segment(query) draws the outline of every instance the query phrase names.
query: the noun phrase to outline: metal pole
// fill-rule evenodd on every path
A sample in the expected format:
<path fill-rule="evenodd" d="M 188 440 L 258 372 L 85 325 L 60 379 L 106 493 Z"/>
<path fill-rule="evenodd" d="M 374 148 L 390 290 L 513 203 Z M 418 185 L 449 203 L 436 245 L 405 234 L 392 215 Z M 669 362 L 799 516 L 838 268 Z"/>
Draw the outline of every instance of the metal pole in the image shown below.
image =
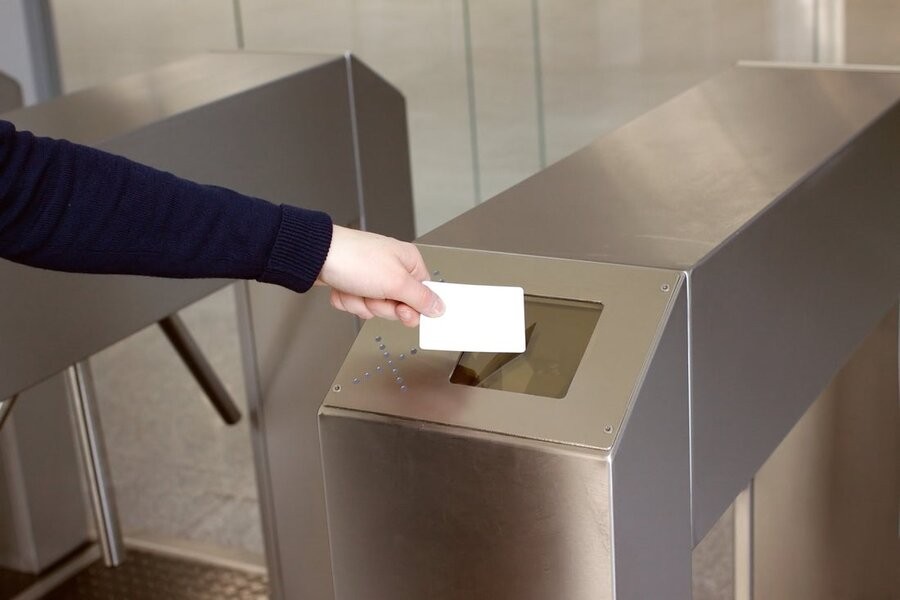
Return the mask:
<path fill-rule="evenodd" d="M 479 155 L 477 118 L 476 95 L 474 72 L 474 64 L 471 28 L 470 6 L 468 0 L 462 0 L 464 44 L 467 94 L 470 130 L 473 177 L 473 193 L 476 206 L 482 202 L 481 193 L 480 159 Z"/>
<path fill-rule="evenodd" d="M 3 426 L 10 413 L 13 406 L 18 397 L 18 393 L 0 402 L 0 430 Z"/>
<path fill-rule="evenodd" d="M 62 89 L 59 61 L 59 56 L 52 8 L 48 0 L 22 1 L 22 8 L 25 18 L 30 52 L 32 61 L 37 100 L 43 102 L 61 95 Z"/>
<path fill-rule="evenodd" d="M 753 494 L 754 483 L 752 479 L 748 485 L 736 498 L 734 504 L 734 600 L 753 600 L 753 548 L 754 544 L 753 535 Z"/>
<path fill-rule="evenodd" d="M 164 333 L 207 396 L 213 406 L 226 424 L 231 425 L 238 423 L 241 418 L 241 412 L 203 354 L 201 350 L 180 317 L 175 313 L 157 322 Z"/>
<path fill-rule="evenodd" d="M 235 29 L 236 43 L 237 49 L 242 50 L 245 48 L 245 43 L 242 13 L 240 0 L 233 0 L 233 10 Z"/>
<path fill-rule="evenodd" d="M 531 4 L 532 10 L 532 22 L 534 73 L 534 80 L 536 107 L 539 164 L 539 168 L 543 169 L 547 166 L 546 145 L 546 130 L 544 114 L 541 41 L 540 26 L 540 18 L 538 0 L 532 0 Z"/>
<path fill-rule="evenodd" d="M 78 426 L 78 434 L 85 471 L 87 475 L 98 536 L 105 565 L 111 567 L 118 566 L 124 561 L 126 554 L 119 523 L 113 491 L 113 484 L 106 456 L 93 382 L 88 362 L 82 361 L 67 369 L 66 378 Z"/>

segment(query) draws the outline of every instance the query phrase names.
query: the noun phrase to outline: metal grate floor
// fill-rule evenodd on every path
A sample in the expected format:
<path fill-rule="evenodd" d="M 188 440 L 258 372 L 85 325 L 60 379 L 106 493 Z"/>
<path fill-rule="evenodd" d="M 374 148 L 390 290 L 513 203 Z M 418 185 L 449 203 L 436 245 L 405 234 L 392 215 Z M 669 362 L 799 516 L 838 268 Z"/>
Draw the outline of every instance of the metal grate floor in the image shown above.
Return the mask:
<path fill-rule="evenodd" d="M 106 568 L 100 560 L 95 562 L 44 596 L 44 600 L 261 600 L 268 598 L 266 576 L 206 564 L 189 560 L 130 549 L 126 560 L 120 567 Z"/>

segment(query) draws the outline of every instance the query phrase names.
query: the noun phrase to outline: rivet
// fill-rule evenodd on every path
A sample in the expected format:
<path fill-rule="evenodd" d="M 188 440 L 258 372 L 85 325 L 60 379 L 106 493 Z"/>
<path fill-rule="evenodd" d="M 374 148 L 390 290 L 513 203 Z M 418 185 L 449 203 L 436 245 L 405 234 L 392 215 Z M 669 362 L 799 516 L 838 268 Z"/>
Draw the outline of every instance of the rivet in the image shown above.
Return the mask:
<path fill-rule="evenodd" d="M 408 388 L 407 387 L 406 385 L 401 385 L 400 387 L 400 391 L 402 392 L 406 392 Z"/>
<path fill-rule="evenodd" d="M 405 354 L 401 353 L 399 356 L 400 361 L 405 359 Z"/>
<path fill-rule="evenodd" d="M 392 373 L 396 374 L 399 373 L 399 369 L 397 368 L 393 368 L 392 371 Z"/>
<path fill-rule="evenodd" d="M 379 347 L 380 350 L 384 351 L 386 349 L 386 345 L 384 344 L 380 344 Z"/>
<path fill-rule="evenodd" d="M 376 335 L 375 340 L 376 343 L 380 343 L 382 341 L 382 337 L 381 336 L 377 336 Z"/>
<path fill-rule="evenodd" d="M 671 289 L 670 288 L 669 284 L 663 284 L 660 286 L 660 290 L 663 292 L 667 292 Z"/>
<path fill-rule="evenodd" d="M 379 364 L 376 368 L 376 371 L 380 373 L 383 371 L 383 367 L 380 365 Z"/>
<path fill-rule="evenodd" d="M 410 353 L 410 354 L 414 355 L 417 354 L 418 350 L 418 349 L 414 347 L 415 348 L 411 348 Z"/>
<path fill-rule="evenodd" d="M 365 372 L 364 375 L 365 378 L 369 378 L 371 376 L 370 372 Z"/>
<path fill-rule="evenodd" d="M 612 426 L 608 425 L 604 428 L 604 432 L 608 434 L 611 433 L 612 433 L 613 429 Z"/>
<path fill-rule="evenodd" d="M 354 384 L 359 384 L 360 382 L 360 378 L 356 377 L 352 380 Z"/>
<path fill-rule="evenodd" d="M 341 385 L 337 384 L 333 386 L 333 391 L 337 393 L 338 393 L 342 390 Z"/>

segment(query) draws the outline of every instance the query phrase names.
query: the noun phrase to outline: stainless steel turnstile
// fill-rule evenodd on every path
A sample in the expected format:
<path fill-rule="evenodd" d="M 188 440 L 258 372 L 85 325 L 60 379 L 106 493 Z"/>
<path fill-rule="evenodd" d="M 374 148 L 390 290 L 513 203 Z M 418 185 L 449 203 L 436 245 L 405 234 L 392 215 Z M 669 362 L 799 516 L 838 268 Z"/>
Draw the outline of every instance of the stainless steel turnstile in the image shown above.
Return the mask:
<path fill-rule="evenodd" d="M 896 317 L 881 321 L 897 302 L 900 276 L 900 73 L 740 67 L 700 85 L 427 235 L 421 248 L 431 268 L 447 281 L 518 285 L 525 287 L 528 350 L 520 356 L 427 352 L 416 349 L 416 334 L 393 322 L 371 321 L 363 327 L 321 407 L 319 415 L 336 598 L 393 600 L 430 598 L 605 599 L 691 598 L 691 550 L 755 475 L 876 324 L 894 328 L 894 345 L 888 356 L 896 385 Z M 878 456 L 888 498 L 897 507 L 898 455 Z M 871 517 L 866 525 L 895 537 L 896 514 Z M 873 561 L 870 578 L 894 578 L 890 560 Z M 890 406 L 897 409 L 895 386 L 871 387 Z"/>
<path fill-rule="evenodd" d="M 2 116 L 25 130 L 95 146 L 201 182 L 225 186 L 254 196 L 329 212 L 338 224 L 355 226 L 410 240 L 414 236 L 405 105 L 400 93 L 353 56 L 280 53 L 227 52 L 201 55 Z M 0 565 L 37 573 L 85 542 L 88 532 L 63 381 L 54 375 L 113 343 L 228 284 L 221 280 L 179 280 L 56 273 L 0 262 L 0 400 L 20 394 L 0 437 Z M 319 402 L 356 333 L 355 319 L 332 310 L 319 289 L 302 296 L 274 286 L 252 283 L 238 285 L 242 344 L 272 596 L 324 598 L 332 595 L 316 418 Z M 285 363 L 309 391 L 305 402 L 283 395 Z M 295 363 L 292 345 L 313 350 L 305 362 Z M 285 441 L 307 444 L 302 452 Z M 297 481 L 298 465 L 307 475 Z"/>

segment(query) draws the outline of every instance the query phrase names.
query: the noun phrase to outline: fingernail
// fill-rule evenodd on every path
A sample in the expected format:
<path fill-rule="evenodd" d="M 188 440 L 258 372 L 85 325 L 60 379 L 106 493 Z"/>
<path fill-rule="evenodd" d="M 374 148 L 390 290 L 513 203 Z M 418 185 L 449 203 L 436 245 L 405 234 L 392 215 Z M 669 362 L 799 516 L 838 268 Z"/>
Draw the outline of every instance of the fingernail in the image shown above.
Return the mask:
<path fill-rule="evenodd" d="M 438 317 L 444 314 L 445 310 L 445 306 L 443 302 L 439 297 L 435 296 L 435 300 L 429 312 L 429 316 Z"/>
<path fill-rule="evenodd" d="M 412 310 L 408 307 L 404 306 L 398 306 L 397 309 L 398 317 L 403 321 L 408 321 L 412 319 L 414 315 Z"/>

